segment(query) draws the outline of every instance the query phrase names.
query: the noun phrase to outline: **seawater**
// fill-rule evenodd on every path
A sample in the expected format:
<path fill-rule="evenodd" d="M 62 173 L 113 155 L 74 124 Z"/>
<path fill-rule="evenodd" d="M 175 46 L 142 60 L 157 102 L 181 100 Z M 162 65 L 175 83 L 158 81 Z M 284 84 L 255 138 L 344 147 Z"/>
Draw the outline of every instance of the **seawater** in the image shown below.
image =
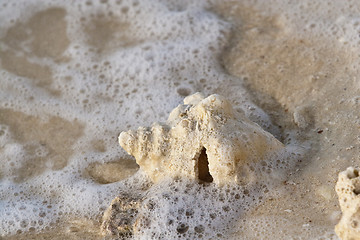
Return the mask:
<path fill-rule="evenodd" d="M 158 204 L 154 211 L 146 213 L 154 220 L 151 225 L 139 232 L 136 238 L 154 238 L 273 239 L 286 239 L 300 237 L 307 239 L 336 239 L 333 229 L 340 215 L 334 188 L 337 174 L 348 166 L 359 164 L 360 143 L 359 124 L 359 39 L 360 25 L 359 4 L 355 1 L 303 1 L 299 2 L 269 1 L 142 1 L 135 0 L 59 1 L 19 0 L 15 1 L 1 1 L 0 6 L 0 236 L 8 239 L 49 238 L 101 238 L 99 232 L 102 214 L 116 196 L 125 192 L 135 192 L 150 196 L 147 200 Z M 149 126 L 156 121 L 164 122 L 172 109 L 182 102 L 182 98 L 196 92 L 202 92 L 206 95 L 216 93 L 226 96 L 235 107 L 287 145 L 288 155 L 262 164 L 261 170 L 269 175 L 269 181 L 260 181 L 254 186 L 203 187 L 183 180 L 171 181 L 153 186 L 138 168 L 134 159 L 126 154 L 117 143 L 119 132 L 143 126 Z M 171 219 L 175 225 L 168 224 Z"/>

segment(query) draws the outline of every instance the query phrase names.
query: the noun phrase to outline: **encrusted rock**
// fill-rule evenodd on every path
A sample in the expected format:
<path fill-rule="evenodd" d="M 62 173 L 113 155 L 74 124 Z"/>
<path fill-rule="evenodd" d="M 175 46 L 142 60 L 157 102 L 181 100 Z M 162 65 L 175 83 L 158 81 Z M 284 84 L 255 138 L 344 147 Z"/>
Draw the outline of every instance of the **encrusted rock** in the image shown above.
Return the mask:
<path fill-rule="evenodd" d="M 344 171 L 339 174 L 338 181 L 336 185 L 336 191 L 338 195 L 340 205 L 342 213 L 342 217 L 339 223 L 336 225 L 335 230 L 336 234 L 343 240 L 360 240 L 360 185 L 359 168 L 350 167 Z"/>
<path fill-rule="evenodd" d="M 111 203 L 109 207 L 105 212 L 103 218 L 103 222 L 101 227 L 104 235 L 114 235 L 120 238 L 131 237 L 135 223 L 137 218 L 138 210 L 142 201 L 140 197 L 134 196 L 130 196 L 126 194 L 122 194 L 114 199 Z"/>

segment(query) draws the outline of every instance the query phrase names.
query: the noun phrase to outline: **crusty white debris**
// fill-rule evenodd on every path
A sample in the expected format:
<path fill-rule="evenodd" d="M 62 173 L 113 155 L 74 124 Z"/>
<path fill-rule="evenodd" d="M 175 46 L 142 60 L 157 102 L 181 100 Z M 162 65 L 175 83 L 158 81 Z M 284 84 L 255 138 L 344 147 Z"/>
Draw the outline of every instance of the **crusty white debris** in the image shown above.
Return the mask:
<path fill-rule="evenodd" d="M 342 213 L 342 217 L 339 223 L 336 225 L 335 230 L 336 234 L 343 240 L 360 240 L 360 185 L 359 168 L 349 167 L 344 171 L 339 174 L 338 181 L 336 185 L 336 191 L 338 195 L 340 205 Z"/>
<path fill-rule="evenodd" d="M 184 104 L 177 107 L 171 112 L 166 124 L 154 123 L 150 128 L 142 127 L 135 131 L 122 132 L 119 137 L 119 143 L 127 152 L 135 157 L 138 165 L 155 182 L 159 181 L 166 176 L 181 176 L 208 182 L 213 182 L 217 184 L 240 183 L 254 178 L 251 168 L 252 164 L 263 160 L 271 154 L 283 148 L 283 144 L 259 126 L 251 121 L 241 112 L 235 111 L 227 100 L 223 97 L 215 94 L 205 98 L 200 92 L 184 98 Z"/>
<path fill-rule="evenodd" d="M 141 203 L 140 197 L 135 196 L 131 196 L 123 194 L 113 200 L 108 208 L 105 212 L 103 218 L 103 222 L 101 228 L 103 235 L 113 235 L 118 237 L 122 239 L 131 236 L 133 231 L 133 227 L 134 227 L 138 212 L 138 209 Z"/>

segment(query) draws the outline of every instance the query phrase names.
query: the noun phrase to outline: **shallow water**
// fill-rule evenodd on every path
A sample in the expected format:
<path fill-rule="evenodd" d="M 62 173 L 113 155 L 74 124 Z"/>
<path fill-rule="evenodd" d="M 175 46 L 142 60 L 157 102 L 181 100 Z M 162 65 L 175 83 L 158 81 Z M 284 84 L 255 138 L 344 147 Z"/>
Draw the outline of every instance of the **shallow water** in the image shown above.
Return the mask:
<path fill-rule="evenodd" d="M 155 220 L 134 238 L 191 238 L 240 239 L 337 239 L 333 229 L 341 215 L 334 188 L 338 173 L 350 166 L 359 166 L 360 146 L 360 87 L 359 60 L 360 26 L 359 3 L 355 1 L 288 2 L 278 1 L 155 1 L 106 0 L 78 2 L 20 0 L 0 2 L 0 163 L 0 236 L 5 239 L 101 239 L 100 232 L 101 216 L 113 198 L 123 192 L 134 192 L 148 195 L 149 199 L 166 207 L 145 213 Z M 268 175 L 254 185 L 225 187 L 220 189 L 213 185 L 208 188 L 181 181 L 151 185 L 138 169 L 136 162 L 116 143 L 120 131 L 149 125 L 156 121 L 166 121 L 169 112 L 179 104 L 184 97 L 199 91 L 206 95 L 217 93 L 227 97 L 236 109 L 244 111 L 246 115 L 286 145 L 288 155 L 264 163 L 261 170 Z M 189 216 L 184 213 L 193 204 L 206 215 L 195 211 Z M 179 232 L 176 224 L 187 224 L 189 231 Z M 173 217 L 174 225 L 167 225 L 167 217 Z M 182 200 L 174 201 L 164 195 L 176 196 Z M 170 235 L 162 235 L 166 228 Z"/>

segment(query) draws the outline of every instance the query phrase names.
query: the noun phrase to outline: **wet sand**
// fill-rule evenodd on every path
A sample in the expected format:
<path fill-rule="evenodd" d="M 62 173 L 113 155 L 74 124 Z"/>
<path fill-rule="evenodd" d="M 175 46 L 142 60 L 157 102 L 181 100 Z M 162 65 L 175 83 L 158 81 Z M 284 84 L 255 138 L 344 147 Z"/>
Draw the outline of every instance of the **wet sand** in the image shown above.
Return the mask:
<path fill-rule="evenodd" d="M 337 239 L 334 229 L 341 215 L 335 189 L 338 173 L 350 166 L 359 166 L 360 126 L 359 34 L 360 28 L 359 4 L 355 2 L 330 1 L 291 3 L 272 1 L 218 1 L 193 3 L 125 1 L 107 1 L 76 3 L 26 1 L 2 2 L 0 17 L 3 21 L 0 31 L 0 163 L 0 236 L 5 239 L 101 239 L 100 232 L 101 216 L 113 198 L 123 191 L 156 191 L 141 189 L 136 182 L 138 166 L 117 143 L 119 132 L 143 126 L 149 126 L 156 121 L 165 121 L 170 111 L 186 96 L 199 91 L 207 95 L 215 93 L 226 96 L 235 108 L 244 111 L 246 115 L 293 151 L 286 161 L 263 167 L 277 177 L 273 182 L 263 183 L 270 193 L 251 196 L 256 203 L 239 214 L 229 212 L 235 216 L 230 230 L 224 230 L 218 238 L 241 239 Z"/>

